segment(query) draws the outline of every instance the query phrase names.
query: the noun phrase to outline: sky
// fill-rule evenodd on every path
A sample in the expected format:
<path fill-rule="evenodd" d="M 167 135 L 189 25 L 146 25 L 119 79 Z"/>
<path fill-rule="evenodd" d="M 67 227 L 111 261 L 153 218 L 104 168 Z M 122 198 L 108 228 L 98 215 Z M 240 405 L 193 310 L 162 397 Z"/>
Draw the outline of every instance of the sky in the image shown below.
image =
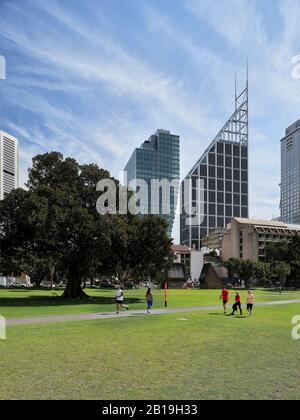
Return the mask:
<path fill-rule="evenodd" d="M 239 91 L 245 87 L 247 56 L 249 62 L 250 116 L 250 217 L 270 219 L 279 215 L 280 188 L 280 142 L 288 126 L 300 118 L 300 77 L 295 77 L 295 57 L 300 56 L 300 1 L 292 0 L 161 0 L 34 0 L 0 0 L 0 55 L 6 59 L 6 80 L 0 80 L 0 128 L 16 136 L 20 143 L 20 173 L 21 185 L 27 180 L 27 170 L 34 155 L 54 150 L 76 158 L 81 163 L 95 162 L 117 177 L 134 150 L 160 127 L 181 136 L 181 179 L 186 175 L 233 112 L 234 104 L 234 76 L 236 71 Z M 178 220 L 174 229 L 175 241 L 179 241 Z"/>

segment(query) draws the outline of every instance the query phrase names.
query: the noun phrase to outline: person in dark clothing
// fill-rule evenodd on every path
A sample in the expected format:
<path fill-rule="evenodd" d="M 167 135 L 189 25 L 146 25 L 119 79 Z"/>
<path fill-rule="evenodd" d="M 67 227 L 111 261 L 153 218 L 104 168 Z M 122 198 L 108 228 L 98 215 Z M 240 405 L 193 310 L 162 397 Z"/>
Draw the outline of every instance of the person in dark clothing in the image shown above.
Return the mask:
<path fill-rule="evenodd" d="M 232 309 L 233 309 L 233 311 L 231 315 L 235 315 L 235 311 L 236 313 L 239 308 L 240 314 L 241 316 L 242 314 L 241 297 L 239 292 L 236 292 L 235 297 L 235 302 Z"/>

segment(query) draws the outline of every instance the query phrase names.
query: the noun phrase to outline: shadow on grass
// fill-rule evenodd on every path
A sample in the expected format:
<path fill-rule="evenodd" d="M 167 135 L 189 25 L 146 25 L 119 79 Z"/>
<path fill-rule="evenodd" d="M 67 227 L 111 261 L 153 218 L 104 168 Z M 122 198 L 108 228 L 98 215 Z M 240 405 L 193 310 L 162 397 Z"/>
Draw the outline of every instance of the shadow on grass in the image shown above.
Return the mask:
<path fill-rule="evenodd" d="M 236 315 L 228 314 L 224 315 L 223 313 L 210 313 L 207 315 L 214 316 L 219 316 L 232 318 L 237 319 L 244 319 L 249 318 L 249 316 L 243 315 Z"/>
<path fill-rule="evenodd" d="M 278 294 L 280 295 L 281 293 L 279 293 L 279 287 L 274 287 L 276 288 L 267 288 L 261 289 L 261 292 L 267 293 L 267 292 L 271 293 Z M 291 288 L 287 289 L 282 289 L 282 295 L 283 294 L 292 292 L 296 292 L 300 290 L 298 289 Z"/>
<path fill-rule="evenodd" d="M 90 305 L 111 305 L 115 304 L 115 297 L 95 297 L 80 299 L 65 299 L 61 297 L 57 296 L 50 297 L 38 296 L 32 296 L 24 298 L 13 297 L 15 298 L 5 297 L 0 298 L 0 307 L 32 307 L 53 306 Z M 131 298 L 126 298 L 126 304 L 130 305 L 145 302 L 145 299 Z"/>

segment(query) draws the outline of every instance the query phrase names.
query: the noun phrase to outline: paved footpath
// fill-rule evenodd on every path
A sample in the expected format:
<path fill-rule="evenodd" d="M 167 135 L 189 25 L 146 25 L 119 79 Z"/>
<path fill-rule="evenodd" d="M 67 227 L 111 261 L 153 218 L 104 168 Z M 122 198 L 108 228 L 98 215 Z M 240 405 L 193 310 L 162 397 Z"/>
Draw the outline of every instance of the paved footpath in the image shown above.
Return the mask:
<path fill-rule="evenodd" d="M 26 325 L 37 324 L 52 323 L 72 321 L 78 321 L 99 320 L 115 318 L 122 318 L 138 316 L 149 316 L 146 311 L 139 310 L 125 311 L 118 314 L 110 312 L 106 313 L 98 313 L 75 315 L 48 316 L 40 317 L 12 318 L 6 319 L 7 326 Z M 213 305 L 215 306 L 206 306 L 192 307 L 180 308 L 158 309 L 151 310 L 151 315 L 158 315 L 178 313 L 187 313 L 203 311 L 220 311 L 220 306 Z M 263 307 L 279 305 L 295 304 L 300 303 L 300 300 L 281 300 L 283 301 L 263 302 L 255 303 L 255 307 Z"/>

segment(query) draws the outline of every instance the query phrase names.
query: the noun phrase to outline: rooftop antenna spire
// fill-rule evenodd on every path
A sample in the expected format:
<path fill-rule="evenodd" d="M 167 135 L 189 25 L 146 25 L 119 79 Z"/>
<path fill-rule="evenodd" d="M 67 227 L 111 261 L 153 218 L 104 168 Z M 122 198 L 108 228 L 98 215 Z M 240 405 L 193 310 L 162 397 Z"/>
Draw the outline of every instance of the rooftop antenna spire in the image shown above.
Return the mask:
<path fill-rule="evenodd" d="M 235 110 L 237 110 L 237 73 L 235 70 Z"/>
<path fill-rule="evenodd" d="M 249 82 L 249 60 L 247 55 L 246 68 L 246 84 L 248 90 Z"/>

